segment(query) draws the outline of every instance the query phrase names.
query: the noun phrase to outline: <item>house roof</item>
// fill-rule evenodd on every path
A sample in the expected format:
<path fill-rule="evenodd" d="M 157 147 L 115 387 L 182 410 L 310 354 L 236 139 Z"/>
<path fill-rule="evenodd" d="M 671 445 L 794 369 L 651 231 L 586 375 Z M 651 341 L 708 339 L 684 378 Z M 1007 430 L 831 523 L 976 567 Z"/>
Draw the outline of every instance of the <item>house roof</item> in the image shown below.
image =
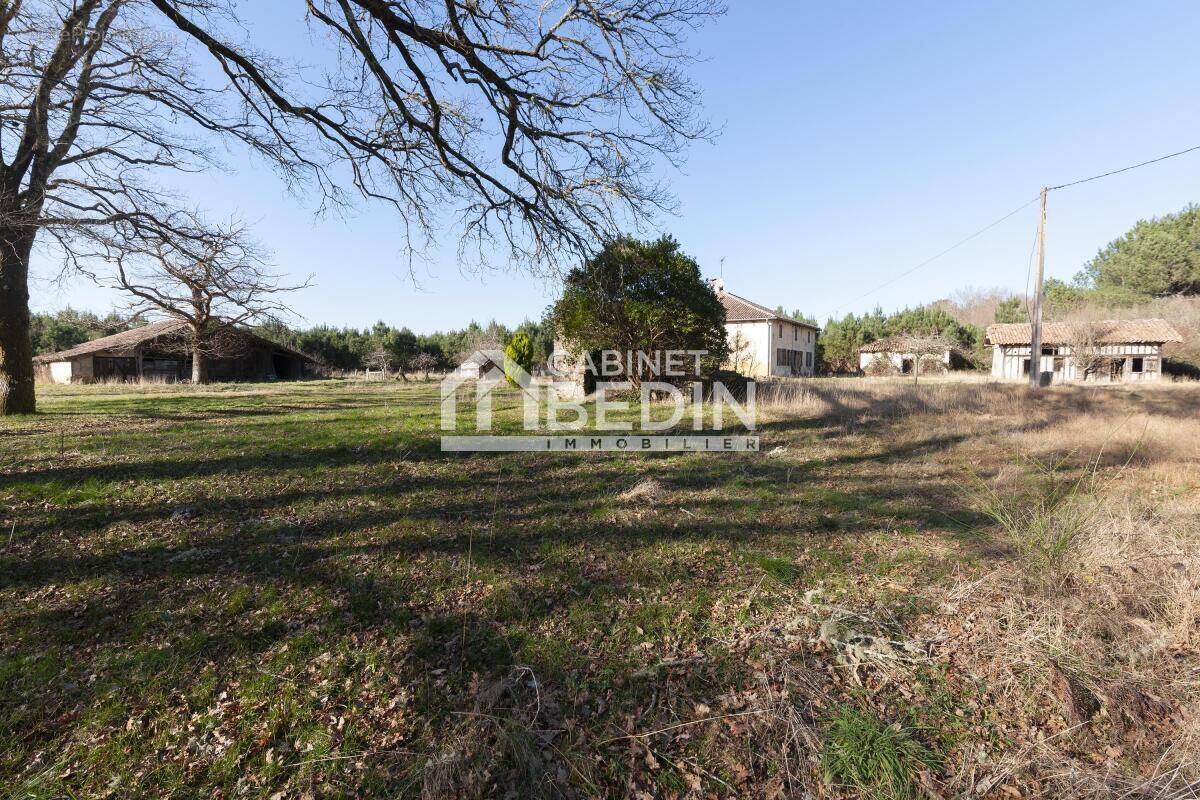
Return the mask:
<path fill-rule="evenodd" d="M 497 357 L 503 363 L 502 353 L 491 354 L 483 350 L 474 352 L 465 359 L 459 366 L 460 369 L 476 367 L 484 367 L 488 365 L 496 365 Z"/>
<path fill-rule="evenodd" d="M 898 353 L 911 352 L 912 348 L 911 344 L 905 345 L 903 337 L 897 336 L 888 336 L 868 343 L 860 348 L 860 353 L 873 353 L 894 352 Z M 946 348 L 948 350 L 952 349 L 948 344 Z"/>
<path fill-rule="evenodd" d="M 69 360 L 78 357 L 109 350 L 133 352 L 137 347 L 161 336 L 180 333 L 188 324 L 181 320 L 163 320 L 86 342 L 63 351 L 37 356 L 34 361 L 40 363 L 46 363 Z M 260 342 L 310 361 L 316 361 L 313 357 L 291 347 L 268 340 L 244 329 L 242 333 Z"/>
<path fill-rule="evenodd" d="M 1182 338 L 1175 328 L 1164 319 L 1131 319 L 1127 320 L 1107 320 L 1088 323 L 1056 322 L 1044 323 L 1042 333 L 1043 343 L 1049 345 L 1070 344 L 1072 340 L 1078 338 L 1081 325 L 1093 326 L 1095 341 L 1111 344 L 1181 342 Z M 1032 338 L 1032 329 L 1030 323 L 1011 323 L 988 325 L 985 342 L 992 345 L 1030 345 Z"/>
<path fill-rule="evenodd" d="M 800 321 L 788 316 L 779 314 L 768 308 L 726 291 L 719 291 L 718 296 L 726 310 L 726 321 L 730 323 L 757 321 L 767 321 L 780 320 L 811 329 L 818 330 L 816 326 Z"/>
<path fill-rule="evenodd" d="M 69 360 L 73 358 L 106 350 L 133 350 L 139 345 L 155 338 L 182 330 L 187 324 L 180 320 L 164 320 L 89 341 L 63 351 L 38 356 L 34 360 L 38 362 L 49 362 Z"/>

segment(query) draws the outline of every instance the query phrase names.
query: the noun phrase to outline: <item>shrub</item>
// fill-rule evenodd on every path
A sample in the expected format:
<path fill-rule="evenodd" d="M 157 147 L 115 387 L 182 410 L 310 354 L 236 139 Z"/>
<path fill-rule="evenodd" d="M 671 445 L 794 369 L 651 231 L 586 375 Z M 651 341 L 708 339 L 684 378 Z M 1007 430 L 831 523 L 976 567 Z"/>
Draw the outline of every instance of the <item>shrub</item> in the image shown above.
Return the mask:
<path fill-rule="evenodd" d="M 929 355 L 922 355 L 920 358 L 920 375 L 926 375 L 945 374 L 949 368 L 941 356 Z"/>
<path fill-rule="evenodd" d="M 900 371 L 890 359 L 885 354 L 876 354 L 868 363 L 864 369 L 866 375 L 874 377 L 883 377 L 899 375 Z"/>
<path fill-rule="evenodd" d="M 1002 491 L 981 483 L 980 511 L 997 524 L 1020 555 L 1035 570 L 1062 574 L 1079 537 L 1094 518 L 1099 504 L 1096 495 L 1096 475 L 1099 464 L 1099 455 L 1094 462 L 1090 462 L 1078 477 L 1071 478 L 1064 466 L 1066 457 L 1048 463 L 1030 459 L 1034 469 L 1026 485 L 1012 491 Z"/>
<path fill-rule="evenodd" d="M 512 336 L 505 350 L 505 373 L 510 384 L 516 385 L 517 366 L 527 373 L 532 371 L 534 356 L 534 347 L 531 337 L 523 331 L 519 331 Z"/>

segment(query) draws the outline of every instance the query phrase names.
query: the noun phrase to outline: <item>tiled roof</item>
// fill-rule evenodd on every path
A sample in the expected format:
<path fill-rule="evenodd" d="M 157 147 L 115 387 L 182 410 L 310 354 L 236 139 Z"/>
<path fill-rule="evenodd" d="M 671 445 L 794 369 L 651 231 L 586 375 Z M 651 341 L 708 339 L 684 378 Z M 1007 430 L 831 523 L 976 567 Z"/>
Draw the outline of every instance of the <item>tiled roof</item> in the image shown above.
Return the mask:
<path fill-rule="evenodd" d="M 1170 323 L 1162 319 L 1132 319 L 1128 320 L 1110 320 L 1083 323 L 1063 322 L 1049 322 L 1043 324 L 1043 343 L 1049 345 L 1070 344 L 1072 340 L 1078 338 L 1081 326 L 1093 327 L 1093 332 L 1088 335 L 1096 341 L 1113 344 L 1182 342 L 1180 335 Z M 992 345 L 1030 345 L 1032 337 L 1032 328 L 1028 322 L 988 325 L 985 342 Z"/>
<path fill-rule="evenodd" d="M 35 361 L 44 362 L 62 361 L 105 350 L 132 350 L 142 343 L 163 335 L 179 332 L 186 327 L 186 323 L 180 320 L 164 320 L 89 341 L 60 352 L 38 356 Z"/>
<path fill-rule="evenodd" d="M 872 353 L 895 352 L 900 353 L 912 351 L 912 344 L 904 344 L 903 337 L 897 336 L 885 337 L 869 343 L 860 348 L 860 353 Z M 947 349 L 951 349 L 948 344 Z"/>
<path fill-rule="evenodd" d="M 726 311 L 726 321 L 730 323 L 769 320 L 780 320 L 816 330 L 816 326 L 795 319 L 785 315 L 781 315 L 768 308 L 726 291 L 721 291 L 717 293 Z"/>
<path fill-rule="evenodd" d="M 132 353 L 138 346 L 161 336 L 180 333 L 188 324 L 181 320 L 163 320 L 84 343 L 63 351 L 37 356 L 34 361 L 40 363 L 45 363 L 68 360 L 81 356 L 108 350 Z M 314 362 L 313 357 L 289 346 L 270 341 L 246 330 L 240 332 L 259 342 Z"/>

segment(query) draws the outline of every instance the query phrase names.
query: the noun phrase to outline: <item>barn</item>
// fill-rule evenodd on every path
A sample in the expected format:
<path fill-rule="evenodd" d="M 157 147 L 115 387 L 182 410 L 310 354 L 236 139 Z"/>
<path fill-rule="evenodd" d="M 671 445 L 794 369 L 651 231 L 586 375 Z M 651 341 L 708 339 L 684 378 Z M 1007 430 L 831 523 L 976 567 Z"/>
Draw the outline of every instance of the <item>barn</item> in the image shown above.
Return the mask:
<path fill-rule="evenodd" d="M 1042 347 L 1038 359 L 1042 382 L 1058 382 L 1079 380 L 1101 382 L 1151 381 L 1160 379 L 1162 372 L 1162 349 L 1164 344 L 1182 341 L 1178 331 L 1164 319 L 1131 319 L 1078 322 L 1048 322 L 1043 325 Z M 1021 379 L 1030 377 L 1032 330 L 1029 323 L 992 324 L 987 328 L 986 343 L 993 348 L 992 374 L 996 377 Z"/>
<path fill-rule="evenodd" d="M 35 357 L 35 366 L 41 379 L 60 384 L 113 381 L 118 382 L 140 380 L 175 382 L 191 380 L 192 363 L 186 345 L 187 323 L 177 320 L 165 320 L 97 339 L 60 352 Z M 239 380 L 254 381 L 300 379 L 314 374 L 316 362 L 311 356 L 263 338 L 243 328 L 225 332 L 223 339 L 226 355 L 211 357 L 208 362 L 209 378 L 216 381 Z"/>

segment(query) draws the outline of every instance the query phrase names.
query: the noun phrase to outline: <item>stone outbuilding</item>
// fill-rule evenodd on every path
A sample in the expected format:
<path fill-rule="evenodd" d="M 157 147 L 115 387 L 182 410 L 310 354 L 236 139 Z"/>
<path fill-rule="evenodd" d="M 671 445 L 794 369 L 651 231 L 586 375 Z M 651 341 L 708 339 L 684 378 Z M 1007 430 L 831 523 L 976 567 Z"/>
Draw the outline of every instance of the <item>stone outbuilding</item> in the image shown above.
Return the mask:
<path fill-rule="evenodd" d="M 889 336 L 869 343 L 860 348 L 859 369 L 866 373 L 890 371 L 900 374 L 912 374 L 919 357 L 921 372 L 944 371 L 961 366 L 963 359 L 955 354 L 949 345 L 939 352 L 923 352 L 919 354 L 911 352 L 911 345 L 905 341 L 911 337 L 898 336 Z"/>

